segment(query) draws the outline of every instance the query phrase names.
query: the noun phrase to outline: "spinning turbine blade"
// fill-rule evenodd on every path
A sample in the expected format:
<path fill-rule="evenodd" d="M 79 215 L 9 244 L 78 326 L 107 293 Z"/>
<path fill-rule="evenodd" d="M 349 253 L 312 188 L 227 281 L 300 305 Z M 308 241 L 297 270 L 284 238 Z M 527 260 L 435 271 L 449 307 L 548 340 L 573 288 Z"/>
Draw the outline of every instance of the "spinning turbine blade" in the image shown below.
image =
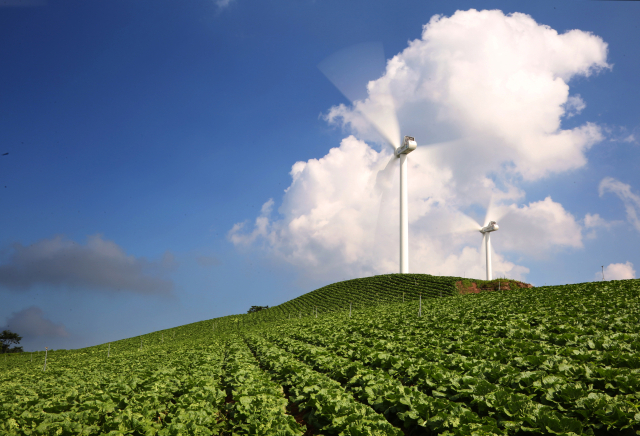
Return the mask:
<path fill-rule="evenodd" d="M 383 75 L 386 67 L 386 61 L 381 43 L 364 43 L 351 46 L 337 52 L 322 61 L 318 66 L 320 70 L 353 105 L 354 109 L 361 114 L 384 140 L 396 150 L 400 145 L 400 131 L 394 103 L 392 96 L 388 89 L 383 89 L 383 85 L 378 82 L 376 87 L 369 89 L 367 84 Z"/>
<path fill-rule="evenodd" d="M 485 226 L 489 224 L 490 220 L 494 220 L 498 221 L 492 216 L 495 214 L 495 210 L 494 195 L 492 194 L 490 198 L 489 204 L 486 209 L 486 213 L 482 225 Z"/>
<path fill-rule="evenodd" d="M 396 168 L 394 163 L 397 157 L 392 155 L 385 167 L 381 170 L 380 170 L 376 176 L 375 188 L 377 193 L 383 193 L 391 187 L 392 181 L 391 181 Z"/>
<path fill-rule="evenodd" d="M 483 222 L 483 226 L 488 225 L 490 221 L 500 221 L 509 211 L 507 207 L 503 206 L 497 205 L 495 201 L 495 195 L 492 193 L 489 204 L 486 210 L 485 218 Z"/>
<path fill-rule="evenodd" d="M 387 67 L 382 44 L 378 42 L 370 42 L 353 45 L 343 49 L 331 55 L 317 65 L 320 70 L 351 103 L 368 98 L 367 82 L 379 78 L 384 72 Z"/>
<path fill-rule="evenodd" d="M 416 155 L 421 156 L 430 152 L 435 149 L 444 148 L 449 148 L 454 147 L 462 143 L 461 139 L 452 140 L 439 142 L 424 144 L 419 144 L 417 148 L 414 152 L 414 156 Z"/>
<path fill-rule="evenodd" d="M 400 129 L 395 109 L 395 105 L 391 94 L 388 91 L 383 94 L 376 94 L 375 100 L 369 99 L 365 102 L 361 101 L 356 101 L 353 106 L 360 114 L 364 116 L 379 135 L 395 150 L 400 147 Z"/>
<path fill-rule="evenodd" d="M 447 150 L 455 151 L 459 147 L 466 141 L 462 138 L 451 140 L 424 144 L 420 144 L 412 154 L 412 160 L 425 163 L 429 162 L 433 162 L 433 159 L 440 159 L 440 155 Z"/>
<path fill-rule="evenodd" d="M 376 225 L 373 244 L 374 248 L 377 252 L 379 243 L 380 243 L 383 230 L 389 227 L 389 223 L 382 222 L 383 211 L 387 210 L 389 205 L 391 189 L 393 185 L 393 178 L 396 172 L 397 166 L 394 162 L 398 159 L 392 155 L 384 168 L 378 171 L 374 188 L 377 194 L 380 195 L 380 199 L 376 221 Z"/>
<path fill-rule="evenodd" d="M 476 220 L 469 216 L 461 212 L 457 216 L 454 224 L 453 222 L 454 228 L 450 233 L 455 234 L 474 232 L 479 231 L 482 227 Z"/>

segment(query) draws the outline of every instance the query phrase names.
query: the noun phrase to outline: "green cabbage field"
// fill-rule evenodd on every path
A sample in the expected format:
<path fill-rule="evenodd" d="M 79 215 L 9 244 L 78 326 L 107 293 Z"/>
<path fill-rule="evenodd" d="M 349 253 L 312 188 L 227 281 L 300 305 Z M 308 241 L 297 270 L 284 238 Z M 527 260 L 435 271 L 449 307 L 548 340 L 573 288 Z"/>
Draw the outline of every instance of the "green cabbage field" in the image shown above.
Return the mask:
<path fill-rule="evenodd" d="M 391 275 L 343 282 L 325 287 L 273 308 L 250 314 L 214 319 L 84 349 L 48 351 L 45 372 L 43 352 L 5 355 L 0 360 L 0 435 L 498 435 L 640 435 L 640 279 L 497 291 L 459 296 L 455 278 L 412 275 Z"/>

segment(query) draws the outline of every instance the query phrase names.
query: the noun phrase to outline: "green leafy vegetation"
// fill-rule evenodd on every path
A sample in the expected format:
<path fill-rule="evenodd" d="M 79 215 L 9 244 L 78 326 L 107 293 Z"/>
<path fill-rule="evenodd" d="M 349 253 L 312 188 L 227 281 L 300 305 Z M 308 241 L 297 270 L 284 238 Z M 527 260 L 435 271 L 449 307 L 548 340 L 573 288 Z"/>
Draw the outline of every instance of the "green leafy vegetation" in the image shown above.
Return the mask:
<path fill-rule="evenodd" d="M 456 277 L 442 277 L 423 274 L 389 274 L 344 281 L 328 285 L 281 304 L 255 314 L 262 320 L 289 318 L 315 317 L 316 313 L 320 314 L 348 310 L 350 306 L 354 309 L 370 307 L 381 304 L 399 303 L 428 298 L 437 298 L 457 295 L 459 291 L 456 282 L 464 279 Z"/>
<path fill-rule="evenodd" d="M 499 279 L 499 288 L 477 280 L 474 287 L 496 291 L 460 295 L 460 286 L 468 286 L 460 278 L 407 275 L 391 275 L 336 283 L 278 306 L 252 313 L 209 320 L 84 349 L 48 351 L 47 370 L 43 371 L 44 353 L 11 353 L 0 359 L 0 435 L 301 435 L 305 434 L 348 435 L 640 435 L 640 279 L 524 289 L 518 282 Z"/>

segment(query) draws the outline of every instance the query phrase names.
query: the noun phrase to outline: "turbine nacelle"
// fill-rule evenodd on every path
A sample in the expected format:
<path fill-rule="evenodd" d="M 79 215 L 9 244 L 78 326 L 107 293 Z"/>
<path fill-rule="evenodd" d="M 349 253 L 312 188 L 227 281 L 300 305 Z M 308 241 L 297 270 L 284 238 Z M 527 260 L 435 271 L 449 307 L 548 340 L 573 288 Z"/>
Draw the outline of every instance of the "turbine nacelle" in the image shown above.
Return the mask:
<path fill-rule="evenodd" d="M 408 136 L 404 136 L 404 140 L 402 146 L 395 150 L 395 156 L 398 157 L 402 154 L 408 154 L 413 151 L 417 148 L 417 144 L 414 138 L 415 137 Z"/>
<path fill-rule="evenodd" d="M 500 228 L 499 227 L 496 221 L 490 221 L 488 225 L 480 229 L 479 231 L 484 234 L 485 233 L 496 231 Z"/>

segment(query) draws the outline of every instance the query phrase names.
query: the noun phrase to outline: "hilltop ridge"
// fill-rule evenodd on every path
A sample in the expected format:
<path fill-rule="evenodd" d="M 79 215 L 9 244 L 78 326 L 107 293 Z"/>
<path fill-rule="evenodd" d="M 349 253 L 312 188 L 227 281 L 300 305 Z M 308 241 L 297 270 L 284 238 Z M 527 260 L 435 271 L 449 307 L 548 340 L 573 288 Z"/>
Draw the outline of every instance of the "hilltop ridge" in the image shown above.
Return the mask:
<path fill-rule="evenodd" d="M 507 290 L 521 288 L 530 288 L 534 286 L 518 281 L 504 278 L 500 278 L 490 281 L 449 276 L 435 276 L 427 274 L 402 274 L 398 273 L 359 278 L 333 283 L 307 293 L 278 305 L 251 315 L 263 319 L 267 318 L 298 317 L 310 316 L 321 313 L 367 307 L 382 304 L 399 303 L 428 298 L 439 298 L 484 291 Z"/>

